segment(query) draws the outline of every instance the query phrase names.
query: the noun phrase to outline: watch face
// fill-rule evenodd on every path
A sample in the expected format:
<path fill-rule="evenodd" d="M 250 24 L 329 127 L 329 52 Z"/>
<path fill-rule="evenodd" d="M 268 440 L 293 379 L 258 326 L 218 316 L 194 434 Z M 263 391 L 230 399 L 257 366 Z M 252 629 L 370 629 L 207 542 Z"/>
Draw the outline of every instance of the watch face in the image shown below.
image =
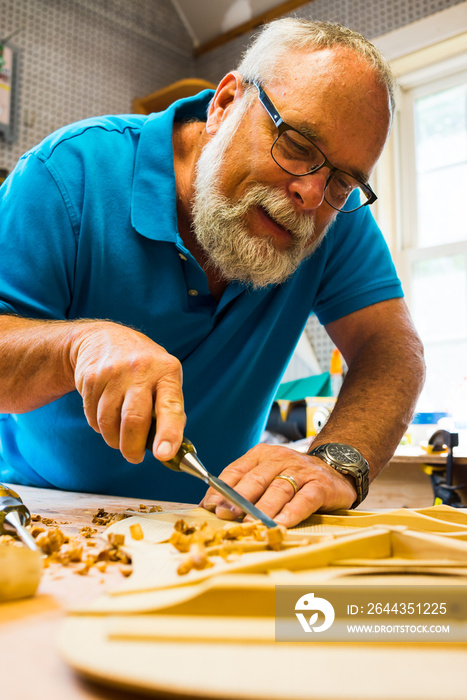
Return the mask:
<path fill-rule="evenodd" d="M 358 451 L 350 446 L 343 444 L 336 443 L 332 443 L 327 447 L 327 451 L 330 457 L 335 460 L 344 465 L 350 465 L 357 464 L 361 461 L 361 457 Z"/>

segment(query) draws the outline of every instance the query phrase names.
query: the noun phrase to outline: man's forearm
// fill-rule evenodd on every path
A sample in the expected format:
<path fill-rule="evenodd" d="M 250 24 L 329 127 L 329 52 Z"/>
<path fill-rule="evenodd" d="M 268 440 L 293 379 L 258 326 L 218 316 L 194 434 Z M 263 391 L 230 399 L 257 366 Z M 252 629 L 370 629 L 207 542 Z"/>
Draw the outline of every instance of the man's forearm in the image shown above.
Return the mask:
<path fill-rule="evenodd" d="M 352 362 L 329 420 L 317 437 L 314 446 L 328 442 L 344 442 L 356 447 L 370 464 L 370 481 L 380 472 L 392 456 L 413 415 L 418 397 L 424 382 L 425 370 L 422 345 L 415 333 L 404 337 L 400 334 L 398 338 L 373 337 L 361 348 Z"/>
<path fill-rule="evenodd" d="M 80 322 L 42 321 L 6 315 L 0 315 L 0 412 L 9 413 L 23 413 L 44 405 L 75 389 L 73 370 L 70 361 L 70 348 Z"/>
<path fill-rule="evenodd" d="M 68 322 L 54 321 L 39 321 L 4 315 L 0 317 L 0 413 L 20 413 L 27 412 L 51 402 L 76 389 L 82 397 L 84 414 L 90 426 L 102 435 L 107 444 L 120 451 L 128 461 L 138 463 L 143 460 L 148 433 L 154 411 L 157 417 L 157 432 L 153 445 L 153 453 L 159 460 L 171 459 L 180 447 L 185 423 L 182 388 L 182 369 L 179 361 L 151 339 L 136 330 L 115 322 L 86 319 Z"/>

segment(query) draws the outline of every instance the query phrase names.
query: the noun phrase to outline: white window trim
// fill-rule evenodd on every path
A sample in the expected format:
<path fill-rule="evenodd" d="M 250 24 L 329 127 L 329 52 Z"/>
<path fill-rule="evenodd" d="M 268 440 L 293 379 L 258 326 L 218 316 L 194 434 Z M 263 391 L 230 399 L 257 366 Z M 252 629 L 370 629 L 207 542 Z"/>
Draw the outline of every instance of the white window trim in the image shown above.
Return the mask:
<path fill-rule="evenodd" d="M 406 81 L 415 76 L 416 71 L 422 71 L 437 63 L 443 58 L 456 60 L 460 57 L 467 56 L 467 1 L 446 10 L 435 14 L 372 40 L 390 62 L 399 81 Z M 398 153 L 394 146 L 398 132 L 398 115 L 396 113 L 392 133 L 375 171 L 372 180 L 379 198 L 371 208 L 383 232 L 394 260 L 407 297 L 409 294 L 407 282 L 412 261 L 409 255 L 402 256 L 402 232 L 398 203 L 399 192 L 397 187 Z M 297 349 L 304 361 L 313 366 L 315 374 L 324 371 L 314 357 L 311 358 L 305 343 Z"/>
<path fill-rule="evenodd" d="M 372 41 L 383 53 L 390 62 L 399 84 L 401 92 L 418 84 L 431 80 L 453 70 L 460 70 L 467 67 L 467 1 L 377 38 Z M 404 225 L 410 228 L 410 222 L 402 221 L 403 213 L 401 194 L 398 187 L 399 153 L 394 144 L 398 142 L 400 111 L 396 109 L 392 133 L 376 168 L 373 179 L 375 190 L 380 197 L 373 207 L 374 214 L 384 234 L 404 285 L 407 290 L 407 256 L 402 257 L 402 231 Z M 399 104 L 403 94 L 399 94 L 397 101 Z"/>
<path fill-rule="evenodd" d="M 467 29 L 467 1 L 455 6 L 434 14 L 379 37 L 372 39 L 372 43 L 380 49 L 388 61 L 394 61 L 403 57 L 405 58 L 411 55 L 416 56 L 423 49 L 430 48 L 434 45 L 457 36 Z"/>

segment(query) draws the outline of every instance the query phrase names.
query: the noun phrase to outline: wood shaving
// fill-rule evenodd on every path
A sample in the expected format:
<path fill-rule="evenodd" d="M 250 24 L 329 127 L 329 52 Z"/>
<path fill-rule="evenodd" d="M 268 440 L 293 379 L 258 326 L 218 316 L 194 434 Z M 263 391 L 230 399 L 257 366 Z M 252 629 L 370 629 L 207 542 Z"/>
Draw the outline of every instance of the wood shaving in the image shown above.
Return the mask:
<path fill-rule="evenodd" d="M 89 563 L 85 562 L 87 563 L 82 563 L 79 567 L 75 568 L 74 573 L 78 574 L 79 575 L 86 575 L 88 574 L 91 567 Z"/>
<path fill-rule="evenodd" d="M 37 519 L 34 524 L 30 524 L 27 528 L 35 540 L 38 546 L 46 556 L 43 561 L 44 568 L 49 570 L 52 565 L 71 568 L 75 574 L 87 575 L 94 566 L 102 574 L 107 570 L 108 564 L 118 565 L 123 575 L 128 576 L 131 572 L 131 557 L 121 549 L 125 539 L 124 534 L 110 533 L 108 542 L 91 539 L 92 535 L 98 535 L 98 530 L 87 526 L 80 529 L 78 536 L 69 536 L 56 526 L 49 528 L 44 526 L 45 518 Z M 0 544 L 12 546 L 25 546 L 13 535 L 2 535 L 0 539 Z M 51 569 L 50 578 L 56 578 L 58 573 L 55 569 Z"/>
<path fill-rule="evenodd" d="M 280 526 L 272 528 L 266 528 L 266 532 L 265 532 L 268 548 L 272 549 L 277 551 L 281 549 L 284 538 L 286 533 L 286 529 Z"/>
<path fill-rule="evenodd" d="M 47 528 L 40 525 L 31 525 L 27 526 L 27 529 L 34 538 L 37 538 L 38 535 L 42 533 L 48 531 L 45 529 Z"/>
<path fill-rule="evenodd" d="M 188 525 L 182 518 L 176 521 L 174 526 L 174 530 L 183 534 L 188 535 L 193 533 L 196 531 L 196 527 Z M 207 524 L 203 522 L 203 525 L 199 526 L 198 529 L 203 527 Z"/>
<path fill-rule="evenodd" d="M 123 543 L 118 537 L 116 543 L 114 544 L 111 542 L 103 547 L 97 554 L 93 553 L 93 557 L 96 561 L 100 561 L 119 562 L 125 564 L 131 563 L 131 558 L 120 548 Z"/>
<path fill-rule="evenodd" d="M 8 535 L 4 534 L 6 535 L 0 535 L 0 545 L 10 545 L 16 543 L 17 541 L 12 535 Z"/>
<path fill-rule="evenodd" d="M 103 526 L 108 526 L 114 522 L 120 521 L 126 517 L 123 513 L 111 513 L 107 512 L 104 508 L 99 508 L 94 514 L 92 518 L 92 523 Z"/>
<path fill-rule="evenodd" d="M 197 525 L 189 525 L 182 519 L 176 522 L 169 541 L 180 553 L 188 553 L 188 557 L 182 561 L 177 570 L 178 575 L 185 575 L 193 569 L 199 570 L 214 566 L 208 556 L 219 555 L 225 558 L 233 553 L 240 554 L 241 550 L 238 543 L 261 543 L 266 549 L 280 550 L 287 531 L 285 527 L 279 525 L 274 528 L 268 528 L 258 521 L 243 523 L 237 523 L 215 531 L 207 522 Z"/>
<path fill-rule="evenodd" d="M 43 560 L 44 569 L 49 569 L 48 575 L 55 580 L 60 574 L 56 567 L 65 567 L 80 575 L 86 575 L 94 569 L 101 574 L 116 566 L 125 577 L 132 573 L 131 558 L 122 548 L 126 537 L 122 534 L 110 533 L 109 540 L 105 542 L 100 538 L 98 528 L 87 525 L 80 528 L 78 536 L 71 536 L 62 531 L 58 526 L 69 524 L 69 521 L 58 521 L 34 512 L 31 516 L 31 523 L 26 527 L 45 556 Z M 90 510 L 83 512 L 91 516 L 93 525 L 107 527 L 114 522 L 121 520 L 129 516 L 122 513 L 111 513 L 99 507 L 96 512 Z M 23 547 L 24 545 L 16 535 L 0 535 L 0 545 Z M 150 513 L 163 511 L 162 506 L 139 504 L 140 512 Z M 141 525 L 132 526 L 131 533 L 132 539 L 143 539 L 144 535 Z"/>
<path fill-rule="evenodd" d="M 122 575 L 126 577 L 130 576 L 133 572 L 133 570 L 131 566 L 127 565 L 121 565 L 120 564 L 119 569 Z"/>
<path fill-rule="evenodd" d="M 140 504 L 138 509 L 130 507 L 126 509 L 129 511 L 133 511 L 135 513 L 141 512 L 146 513 L 163 512 L 163 508 L 160 506 L 148 506 L 144 504 Z"/>
<path fill-rule="evenodd" d="M 94 524 L 108 527 L 111 523 L 117 522 L 129 516 L 123 513 L 112 513 L 108 512 L 103 508 L 99 508 L 94 514 L 92 518 L 92 523 Z M 148 506 L 144 504 L 140 504 L 138 509 L 129 507 L 127 510 L 135 512 L 153 513 L 154 512 L 162 512 L 163 508 L 160 506 Z"/>
<path fill-rule="evenodd" d="M 136 540 L 140 540 L 144 539 L 144 534 L 141 526 L 140 523 L 135 523 L 131 525 L 130 526 L 130 532 L 132 539 Z"/>
<path fill-rule="evenodd" d="M 109 543 L 117 547 L 123 545 L 124 545 L 125 540 L 125 536 L 124 534 L 116 533 L 109 533 L 108 536 Z"/>
<path fill-rule="evenodd" d="M 36 538 L 36 544 L 41 548 L 43 552 L 49 555 L 55 552 L 58 552 L 63 544 L 67 543 L 68 539 L 58 528 L 53 528 L 45 532 L 41 532 Z"/>
<path fill-rule="evenodd" d="M 200 543 L 195 543 L 190 546 L 190 554 L 178 567 L 176 572 L 180 575 L 185 575 L 193 569 L 200 570 L 207 568 L 212 567 L 213 563 L 209 559 L 204 545 Z"/>
<path fill-rule="evenodd" d="M 60 557 L 60 561 L 64 564 L 71 562 L 81 562 L 83 554 L 83 545 L 76 539 L 68 544 L 63 545 L 60 549 L 59 553 Z"/>
<path fill-rule="evenodd" d="M 88 539 L 92 537 L 98 533 L 98 530 L 89 526 L 84 526 L 79 530 L 79 534 Z"/>

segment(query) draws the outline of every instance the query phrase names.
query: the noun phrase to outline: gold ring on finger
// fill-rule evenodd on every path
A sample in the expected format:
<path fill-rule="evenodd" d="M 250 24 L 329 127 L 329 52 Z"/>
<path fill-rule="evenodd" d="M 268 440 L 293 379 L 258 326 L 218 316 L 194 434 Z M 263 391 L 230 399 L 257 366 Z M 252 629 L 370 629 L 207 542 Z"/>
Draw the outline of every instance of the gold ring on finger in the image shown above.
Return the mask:
<path fill-rule="evenodd" d="M 297 484 L 294 478 L 288 475 L 282 474 L 281 474 L 277 476 L 272 480 L 281 479 L 288 481 L 292 486 L 294 491 L 294 495 L 296 494 L 299 489 Z"/>

